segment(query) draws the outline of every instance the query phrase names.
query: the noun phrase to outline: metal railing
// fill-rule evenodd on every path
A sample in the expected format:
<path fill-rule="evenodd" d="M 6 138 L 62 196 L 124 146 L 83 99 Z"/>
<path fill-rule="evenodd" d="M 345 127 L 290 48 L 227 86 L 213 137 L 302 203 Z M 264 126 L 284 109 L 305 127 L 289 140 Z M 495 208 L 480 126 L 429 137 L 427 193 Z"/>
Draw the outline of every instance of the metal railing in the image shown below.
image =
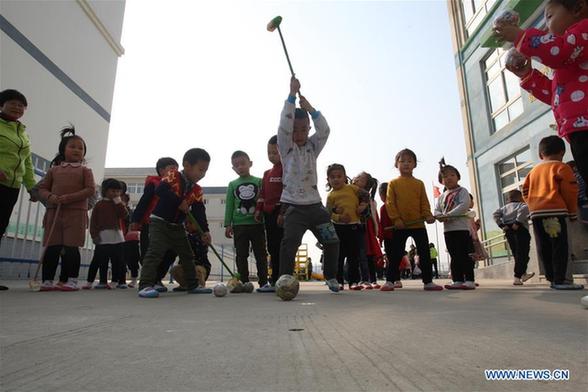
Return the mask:
<path fill-rule="evenodd" d="M 512 254 L 504 233 L 498 235 L 487 239 L 480 242 L 488 254 L 488 258 L 484 260 L 484 267 L 494 265 L 494 259 L 502 258 L 506 257 L 508 262 L 511 260 Z"/>

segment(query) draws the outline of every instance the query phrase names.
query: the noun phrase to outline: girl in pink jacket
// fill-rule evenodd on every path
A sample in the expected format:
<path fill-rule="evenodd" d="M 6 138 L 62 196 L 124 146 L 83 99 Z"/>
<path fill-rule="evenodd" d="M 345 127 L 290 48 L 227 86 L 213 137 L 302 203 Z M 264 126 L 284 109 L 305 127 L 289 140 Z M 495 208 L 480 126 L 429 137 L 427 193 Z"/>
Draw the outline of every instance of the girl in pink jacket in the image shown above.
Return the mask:
<path fill-rule="evenodd" d="M 548 33 L 532 28 L 524 31 L 514 24 L 498 23 L 495 27 L 496 34 L 506 41 L 513 42 L 517 50 L 526 57 L 538 61 L 554 70 L 553 80 L 532 67 L 530 61 L 512 62 L 507 68 L 521 78 L 521 87 L 543 102 L 551 105 L 557 124 L 559 136 L 566 139 L 570 144 L 573 156 L 584 179 L 588 180 L 588 0 L 548 0 L 544 10 Z"/>

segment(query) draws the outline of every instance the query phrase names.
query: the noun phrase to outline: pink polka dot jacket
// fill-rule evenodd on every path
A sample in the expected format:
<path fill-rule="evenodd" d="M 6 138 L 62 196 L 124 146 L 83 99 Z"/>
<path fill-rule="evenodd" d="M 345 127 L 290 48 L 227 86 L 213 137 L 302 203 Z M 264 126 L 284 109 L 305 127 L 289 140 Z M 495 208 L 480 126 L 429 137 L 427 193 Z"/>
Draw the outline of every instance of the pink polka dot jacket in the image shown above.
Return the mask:
<path fill-rule="evenodd" d="M 536 29 L 527 29 L 516 42 L 516 47 L 519 52 L 553 69 L 554 75 L 552 80 L 539 71 L 535 69 L 521 80 L 521 87 L 528 91 L 539 100 L 551 105 L 558 127 L 558 134 L 566 139 L 572 132 L 588 131 L 588 19 L 583 19 L 568 28 L 562 37 Z"/>

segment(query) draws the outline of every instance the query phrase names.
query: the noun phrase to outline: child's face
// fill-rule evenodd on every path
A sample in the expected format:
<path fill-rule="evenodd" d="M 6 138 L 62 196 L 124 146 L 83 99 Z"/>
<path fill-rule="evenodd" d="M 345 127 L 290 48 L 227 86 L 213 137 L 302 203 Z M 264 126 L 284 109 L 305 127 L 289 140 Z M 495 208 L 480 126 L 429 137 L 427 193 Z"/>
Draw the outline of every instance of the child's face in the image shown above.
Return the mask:
<path fill-rule="evenodd" d="M 83 160 L 85 151 L 83 141 L 78 138 L 72 138 L 66 143 L 64 154 L 66 162 L 80 162 Z"/>
<path fill-rule="evenodd" d="M 268 144 L 267 153 L 268 151 L 268 158 L 271 163 L 275 165 L 281 162 L 281 159 L 279 153 L 277 144 Z"/>
<path fill-rule="evenodd" d="M 110 189 L 106 189 L 105 193 L 105 197 L 111 199 L 113 199 L 120 196 L 121 194 L 121 190 L 119 189 L 114 189 L 108 188 Z"/>
<path fill-rule="evenodd" d="M 385 203 L 386 201 L 386 192 L 380 192 L 379 195 L 382 202 Z"/>
<path fill-rule="evenodd" d="M 310 126 L 308 118 L 303 118 L 301 119 L 294 119 L 293 131 L 292 138 L 293 142 L 299 146 L 303 146 L 307 142 L 310 130 Z"/>
<path fill-rule="evenodd" d="M 328 178 L 328 182 L 331 187 L 335 190 L 341 189 L 345 184 L 346 176 L 345 178 L 345 173 L 341 170 L 333 170 L 329 173 Z"/>
<path fill-rule="evenodd" d="M 396 166 L 401 174 L 402 175 L 412 175 L 412 173 L 415 167 L 416 167 L 416 163 L 412 156 L 408 155 L 409 154 L 405 154 L 401 156 L 400 157 L 396 162 Z"/>
<path fill-rule="evenodd" d="M 473 209 L 475 204 L 474 203 L 474 199 L 470 197 L 470 207 L 468 208 Z"/>
<path fill-rule="evenodd" d="M 353 184 L 357 186 L 362 189 L 365 189 L 367 185 L 368 180 L 367 175 L 363 174 L 361 174 L 359 175 L 353 179 Z"/>
<path fill-rule="evenodd" d="M 201 160 L 196 162 L 195 164 L 189 164 L 186 160 L 183 164 L 184 168 L 184 173 L 188 178 L 190 180 L 196 183 L 205 177 L 207 171 L 209 166 L 209 162 Z"/>
<path fill-rule="evenodd" d="M 457 188 L 459 179 L 458 178 L 457 174 L 452 170 L 445 170 L 442 174 L 442 184 L 448 189 L 453 189 Z"/>
<path fill-rule="evenodd" d="M 243 156 L 240 156 L 233 159 L 232 160 L 232 167 L 235 172 L 240 176 L 248 176 L 250 172 L 250 169 L 252 165 L 252 163 L 247 157 Z"/>
<path fill-rule="evenodd" d="M 568 27 L 569 27 L 578 21 L 582 18 L 577 12 L 572 12 L 567 9 L 561 4 L 552 2 L 547 4 L 544 11 L 547 27 L 550 33 L 560 36 L 564 34 Z M 586 8 L 585 6 L 581 8 Z"/>
<path fill-rule="evenodd" d="M 5 115 L 13 120 L 17 120 L 23 116 L 26 109 L 26 107 L 21 101 L 17 100 L 8 100 L 0 107 L 0 111 Z"/>
<path fill-rule="evenodd" d="M 160 177 L 164 177 L 168 175 L 170 171 L 179 169 L 177 165 L 168 165 L 163 168 L 159 170 L 159 173 Z"/>

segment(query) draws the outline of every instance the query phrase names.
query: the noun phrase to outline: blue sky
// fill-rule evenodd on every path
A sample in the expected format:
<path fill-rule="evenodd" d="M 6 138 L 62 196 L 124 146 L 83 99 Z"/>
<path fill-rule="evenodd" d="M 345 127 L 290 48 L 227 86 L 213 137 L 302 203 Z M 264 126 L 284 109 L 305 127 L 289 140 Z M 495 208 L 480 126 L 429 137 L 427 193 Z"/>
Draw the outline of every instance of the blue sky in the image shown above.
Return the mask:
<path fill-rule="evenodd" d="M 276 15 L 283 16 L 282 29 L 295 71 L 302 84 L 302 92 L 313 105 L 323 112 L 331 127 L 331 136 L 318 162 L 319 177 L 326 177 L 326 167 L 333 162 L 344 164 L 351 177 L 362 171 L 368 171 L 381 181 L 388 181 L 398 175 L 393 166 L 394 155 L 406 146 L 417 153 L 419 164 L 414 174 L 424 182 L 432 199 L 431 185 L 437 174 L 437 163 L 441 155 L 462 171 L 464 186 L 468 188 L 465 149 L 446 1 L 275 1 L 271 2 L 251 1 L 145 1 L 131 0 L 127 2 L 122 41 L 127 53 L 120 59 L 115 91 L 106 167 L 152 166 L 159 156 L 172 156 L 180 160 L 185 150 L 192 147 L 204 147 L 212 156 L 210 169 L 202 184 L 206 186 L 223 186 L 236 176 L 231 168 L 230 155 L 236 149 L 248 151 L 254 163 L 252 174 L 260 176 L 270 166 L 265 153 L 267 139 L 276 132 L 281 108 L 288 92 L 290 74 L 277 33 L 266 32 L 266 24 Z"/>

